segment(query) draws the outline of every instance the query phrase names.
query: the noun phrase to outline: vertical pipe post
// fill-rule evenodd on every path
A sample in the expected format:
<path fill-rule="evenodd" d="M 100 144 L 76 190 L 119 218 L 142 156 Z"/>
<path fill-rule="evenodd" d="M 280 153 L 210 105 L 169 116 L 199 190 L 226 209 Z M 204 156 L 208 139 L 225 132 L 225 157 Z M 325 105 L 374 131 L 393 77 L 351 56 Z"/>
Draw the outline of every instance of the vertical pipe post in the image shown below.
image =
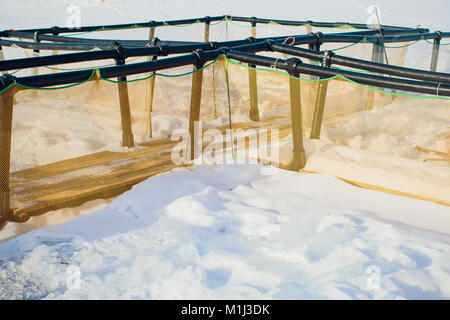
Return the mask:
<path fill-rule="evenodd" d="M 313 22 L 309 20 L 308 22 L 307 20 L 306 29 L 306 34 L 308 35 L 312 33 L 312 28 L 311 23 Z M 311 60 L 309 59 L 306 60 L 310 63 L 311 63 Z"/>
<path fill-rule="evenodd" d="M 52 55 L 58 55 L 58 50 L 52 50 Z M 56 73 L 57 71 L 58 70 L 54 69 L 53 68 L 52 73 Z M 57 68 L 58 66 L 59 65 L 55 65 L 54 68 Z"/>
<path fill-rule="evenodd" d="M 432 54 L 431 62 L 430 67 L 430 71 L 435 72 L 436 72 L 437 68 L 438 58 L 439 54 L 440 40 L 441 40 L 440 35 L 438 30 L 437 32 L 439 36 L 438 38 L 434 39 Z"/>
<path fill-rule="evenodd" d="M 311 34 L 312 32 L 312 30 L 311 21 L 308 21 L 306 25 L 306 34 Z"/>
<path fill-rule="evenodd" d="M 6 60 L 4 59 L 4 55 L 3 50 L 1 44 L 0 46 L 0 61 Z M 2 73 L 0 70 L 0 75 L 1 77 Z"/>
<path fill-rule="evenodd" d="M 12 212 L 10 205 L 10 189 L 9 185 L 10 171 L 11 144 L 12 130 L 12 122 L 13 110 L 15 87 L 12 87 L 0 94 L 0 155 L 1 153 L 0 162 L 0 222 L 4 220 L 10 219 Z M 7 74 L 2 77 L 2 82 L 6 85 L 12 82 L 13 77 Z"/>
<path fill-rule="evenodd" d="M 204 42 L 209 42 L 210 40 L 210 28 L 211 18 L 208 16 L 207 15 L 204 19 L 205 28 L 204 33 Z M 214 109 L 214 117 L 216 120 L 217 116 L 216 109 L 215 90 L 215 81 L 214 77 L 215 69 L 215 64 L 213 64 L 212 67 L 212 89 Z"/>
<path fill-rule="evenodd" d="M 249 116 L 252 121 L 259 121 L 258 97 L 257 84 L 257 73 L 255 69 L 257 65 L 249 64 L 250 69 L 249 70 L 249 84 L 250 106 L 250 111 Z M 251 37 L 252 44 L 256 36 L 256 17 L 252 17 L 251 19 L 252 39 Z"/>
<path fill-rule="evenodd" d="M 322 125 L 324 109 L 327 91 L 328 85 L 328 81 L 320 81 L 318 84 L 317 93 L 316 97 L 315 102 L 314 112 L 312 121 L 310 139 L 320 139 L 321 125 Z M 331 58 L 334 53 L 328 50 L 324 52 L 324 57 L 322 62 L 322 66 L 327 67 L 331 67 Z"/>
<path fill-rule="evenodd" d="M 211 19 L 208 15 L 204 20 L 205 27 L 204 36 L 204 42 L 209 42 L 210 32 L 210 25 Z"/>
<path fill-rule="evenodd" d="M 313 117 L 312 121 L 310 139 L 320 139 L 321 126 L 322 124 L 324 109 L 328 85 L 328 81 L 320 81 L 318 85 Z"/>
<path fill-rule="evenodd" d="M 32 68 L 32 75 L 34 76 L 39 74 L 39 71 L 37 67 L 33 67 L 35 68 Z M 33 49 L 33 55 L 34 57 L 38 57 L 39 56 L 40 50 L 36 49 Z M 38 39 L 38 34 L 37 30 L 34 34 L 34 41 L 36 42 L 40 42 L 39 37 Z"/>
<path fill-rule="evenodd" d="M 304 167 L 306 163 L 306 158 L 303 143 L 302 114 L 301 105 L 300 82 L 299 77 L 299 73 L 297 70 L 297 65 L 302 63 L 300 59 L 296 58 L 288 58 L 287 61 L 288 71 L 291 76 L 289 79 L 290 89 L 291 115 L 292 132 L 293 146 L 293 160 L 291 166 L 292 170 L 297 171 Z"/>
<path fill-rule="evenodd" d="M 121 114 L 122 134 L 122 145 L 129 148 L 134 147 L 134 139 L 132 131 L 131 122 L 131 117 L 129 97 L 128 90 L 128 85 L 126 81 L 127 80 L 126 76 L 119 76 L 118 79 L 118 88 L 120 107 Z M 126 56 L 125 55 L 125 48 L 120 45 L 121 44 L 116 43 L 115 46 L 117 52 L 116 65 L 124 65 Z"/>
<path fill-rule="evenodd" d="M 148 98 L 146 102 L 146 107 L 148 120 L 146 123 L 146 136 L 148 137 L 152 137 L 152 116 L 151 116 L 153 105 L 154 95 L 154 91 L 156 76 L 155 72 L 152 72 L 153 76 L 149 79 L 149 84 L 147 92 L 148 92 Z M 156 27 L 153 25 L 155 25 L 155 21 L 151 21 L 150 23 L 149 38 L 150 43 L 154 43 Z M 152 57 L 148 56 L 147 61 L 154 60 L 156 60 L 157 56 Z"/>
<path fill-rule="evenodd" d="M 372 62 L 383 63 L 384 59 L 383 50 L 383 44 L 382 39 L 380 35 L 377 35 L 377 39 L 372 48 Z M 368 90 L 366 98 L 366 110 L 372 110 L 374 106 L 375 98 L 375 94 L 374 90 L 370 89 L 366 89 Z"/>
<path fill-rule="evenodd" d="M 204 55 L 203 51 L 199 49 L 193 52 L 197 55 L 198 60 L 196 64 L 194 64 L 194 71 L 192 75 L 191 99 L 190 103 L 189 122 L 190 145 L 189 156 L 190 160 L 194 160 L 197 156 L 198 151 L 197 144 L 198 139 L 197 135 L 203 133 L 196 131 L 197 124 L 200 118 L 200 113 L 201 97 L 202 89 L 203 75 Z"/>
<path fill-rule="evenodd" d="M 256 17 L 252 17 L 251 20 L 251 36 L 254 38 L 256 38 L 256 22 L 257 18 Z"/>
<path fill-rule="evenodd" d="M 39 74 L 39 70 L 38 67 L 33 67 L 31 70 L 32 77 L 33 76 L 35 76 Z M 40 52 L 38 49 L 33 49 L 32 54 L 33 57 L 38 57 Z M 31 90 L 30 95 L 35 98 L 38 96 L 38 91 L 36 90 Z M 38 34 L 37 30 L 34 34 L 34 41 L 36 42 L 40 42 L 39 37 L 38 39 Z"/>
<path fill-rule="evenodd" d="M 314 113 L 317 108 L 316 104 L 321 87 L 321 83 L 315 81 L 313 82 L 309 82 L 308 86 L 309 86 L 308 94 L 308 98 L 306 106 L 306 119 L 307 123 L 311 123 L 311 126 L 314 119 Z M 318 52 L 320 51 L 321 45 L 323 41 L 323 34 L 320 32 L 313 34 L 318 38 L 313 42 L 309 43 L 308 46 L 310 50 L 314 50 Z M 311 75 L 308 77 L 312 80 L 318 80 L 319 77 Z M 309 63 L 312 63 L 313 60 L 309 60 Z M 311 129 L 312 131 L 312 126 Z"/>

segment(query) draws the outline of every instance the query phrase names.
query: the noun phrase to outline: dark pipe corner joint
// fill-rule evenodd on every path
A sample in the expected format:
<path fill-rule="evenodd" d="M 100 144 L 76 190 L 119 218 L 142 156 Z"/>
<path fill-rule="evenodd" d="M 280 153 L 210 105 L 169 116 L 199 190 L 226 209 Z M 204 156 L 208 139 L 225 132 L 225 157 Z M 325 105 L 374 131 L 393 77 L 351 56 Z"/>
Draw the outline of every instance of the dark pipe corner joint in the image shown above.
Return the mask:
<path fill-rule="evenodd" d="M 286 60 L 286 64 L 288 73 L 292 76 L 298 76 L 299 73 L 297 69 L 298 65 L 302 64 L 302 63 L 301 59 L 294 57 L 293 57 Z"/>
<path fill-rule="evenodd" d="M 10 74 L 4 74 L 4 75 L 0 77 L 0 91 L 6 88 L 13 83 L 16 82 L 16 77 Z"/>
<path fill-rule="evenodd" d="M 194 66 L 198 69 L 202 68 L 207 60 L 207 58 L 204 51 L 201 49 L 197 49 L 193 51 L 193 53 L 196 59 L 196 62 L 194 62 Z"/>
<path fill-rule="evenodd" d="M 268 40 L 266 40 L 265 43 L 267 44 L 267 48 L 269 51 L 273 51 L 273 45 L 274 41 L 270 39 Z"/>

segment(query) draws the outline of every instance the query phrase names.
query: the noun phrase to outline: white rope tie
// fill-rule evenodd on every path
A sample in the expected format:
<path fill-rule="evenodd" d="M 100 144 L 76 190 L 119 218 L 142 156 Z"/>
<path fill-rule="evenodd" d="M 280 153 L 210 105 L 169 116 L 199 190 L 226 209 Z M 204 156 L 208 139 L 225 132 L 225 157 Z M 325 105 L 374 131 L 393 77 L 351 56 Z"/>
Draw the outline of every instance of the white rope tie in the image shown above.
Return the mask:
<path fill-rule="evenodd" d="M 439 89 L 442 83 L 440 82 L 437 87 L 436 94 L 436 96 L 439 96 Z"/>
<path fill-rule="evenodd" d="M 276 58 L 276 60 L 275 60 L 273 65 L 271 65 L 271 68 L 275 70 L 276 68 L 277 70 L 277 63 L 280 58 Z"/>

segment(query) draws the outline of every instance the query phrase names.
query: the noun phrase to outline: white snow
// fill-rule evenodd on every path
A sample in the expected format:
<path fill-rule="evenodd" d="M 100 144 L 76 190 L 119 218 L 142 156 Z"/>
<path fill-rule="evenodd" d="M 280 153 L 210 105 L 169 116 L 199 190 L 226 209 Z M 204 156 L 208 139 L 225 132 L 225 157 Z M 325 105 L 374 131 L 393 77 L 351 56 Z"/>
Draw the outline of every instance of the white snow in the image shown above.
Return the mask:
<path fill-rule="evenodd" d="M 9 224 L 0 234 L 0 299 L 189 299 L 321 299 L 450 299 L 450 211 L 448 206 L 357 188 L 327 175 L 298 173 L 281 170 L 270 176 L 261 175 L 262 165 L 223 165 L 210 168 L 179 169 L 153 177 L 112 201 L 96 200 L 77 208 L 60 210 L 32 219 L 26 224 Z M 416 145 L 448 153 L 449 103 L 417 98 L 406 103 L 397 100 L 388 106 L 361 113 L 347 122 L 324 126 L 321 141 L 306 139 L 307 169 L 449 202 L 450 192 L 448 162 L 423 162 L 426 156 L 414 150 Z M 106 24 L 227 14 L 292 19 L 366 22 L 368 1 L 322 1 L 320 6 L 314 1 L 303 2 L 254 0 L 244 1 L 159 1 L 106 1 L 3 0 L 0 6 L 0 29 L 66 25 L 66 5 L 75 2 L 82 7 L 82 25 Z M 71 90 L 69 95 L 30 97 L 27 92 L 18 95 L 14 116 L 12 171 L 104 150 L 125 151 L 120 145 L 121 134 L 118 110 L 105 109 L 104 101 L 86 99 L 92 87 Z M 423 1 L 380 1 L 383 23 L 425 27 L 449 31 L 450 26 L 444 12 L 448 12 L 449 1 L 436 0 L 423 7 Z M 171 108 L 153 115 L 154 137 L 167 136 L 174 128 L 185 127 L 190 84 L 157 78 L 164 94 L 155 98 L 171 101 Z M 421 42 L 408 48 L 405 65 L 428 69 L 431 44 Z M 175 40 L 202 38 L 202 25 L 160 29 L 158 37 Z M 287 105 L 284 90 L 262 92 L 265 98 L 261 109 L 269 114 L 272 108 Z M 147 38 L 147 30 L 98 33 L 97 37 Z M 441 46 L 438 71 L 450 72 L 449 47 Z M 145 140 L 142 110 L 137 110 L 134 126 L 137 142 Z M 293 33 L 292 29 L 272 26 L 258 28 L 258 35 Z M 249 29 L 230 24 L 228 38 L 249 37 Z M 282 161 L 289 161 L 292 140 L 290 136 L 282 142 Z M 5 48 L 6 58 L 26 56 L 22 50 Z M 226 40 L 224 25 L 217 25 L 218 40 Z M 208 125 L 227 123 L 226 113 Z M 235 121 L 248 120 L 247 116 L 237 113 Z M 242 89 L 239 79 L 231 79 L 238 90 Z M 21 71 L 16 75 L 27 75 L 29 71 Z M 342 93 L 330 99 L 338 101 Z"/>
<path fill-rule="evenodd" d="M 75 218 L 65 223 L 36 230 L 0 244 L 0 298 L 65 299 L 300 299 L 322 298 L 343 299 L 381 299 L 450 298 L 450 292 L 450 217 L 448 207 L 428 202 L 400 197 L 354 187 L 330 176 L 297 173 L 280 170 L 273 176 L 260 176 L 261 165 L 223 165 L 208 169 L 203 167 L 193 170 L 177 170 L 151 178 L 119 197 L 106 208 L 95 213 Z M 79 288 L 67 289 L 74 266 L 79 267 L 80 275 Z M 370 270 L 379 270 L 379 282 L 376 274 Z"/>

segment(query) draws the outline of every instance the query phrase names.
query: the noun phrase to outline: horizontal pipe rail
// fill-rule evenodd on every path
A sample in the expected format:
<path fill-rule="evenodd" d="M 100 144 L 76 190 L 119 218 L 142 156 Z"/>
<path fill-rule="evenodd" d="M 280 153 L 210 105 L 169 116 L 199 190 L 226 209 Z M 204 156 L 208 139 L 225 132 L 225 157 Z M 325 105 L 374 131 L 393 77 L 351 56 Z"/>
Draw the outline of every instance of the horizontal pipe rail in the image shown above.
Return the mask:
<path fill-rule="evenodd" d="M 276 23 L 281 25 L 296 26 L 309 25 L 313 27 L 324 28 L 332 28 L 349 26 L 356 29 L 367 30 L 370 28 L 366 25 L 368 24 L 344 22 L 323 22 L 307 20 L 301 21 L 275 19 L 271 19 L 252 17 L 245 17 L 226 15 L 222 15 L 220 16 L 208 16 L 197 18 L 162 21 L 152 21 L 137 23 L 107 25 L 95 26 L 86 26 L 78 28 L 73 28 L 53 26 L 48 28 L 28 29 L 18 30 L 21 32 L 37 32 L 40 34 L 52 34 L 57 35 L 67 33 L 102 31 L 117 30 L 133 28 L 145 28 L 165 26 L 167 25 L 172 26 L 191 24 L 198 22 L 208 23 L 221 21 L 225 19 L 232 21 L 245 22 L 259 24 L 263 24 Z M 382 28 L 390 29 L 405 30 L 412 29 L 412 28 L 396 26 L 381 25 Z"/>
<path fill-rule="evenodd" d="M 364 70 L 376 73 L 380 73 L 400 77 L 440 83 L 450 83 L 450 74 L 446 73 L 432 72 L 422 70 L 403 67 L 378 63 L 359 59 L 342 56 L 325 52 L 319 52 L 312 50 L 286 45 L 287 44 L 273 42 L 271 45 L 272 50 L 278 52 L 288 54 L 294 56 L 320 61 L 324 61 L 325 58 L 330 65 L 339 65 Z"/>
<path fill-rule="evenodd" d="M 290 70 L 288 64 L 288 60 L 280 59 L 252 54 L 234 50 L 231 50 L 226 53 L 227 57 L 236 60 L 243 62 L 256 64 L 262 66 L 280 69 L 290 72 L 297 72 L 301 74 L 307 74 L 324 78 L 329 78 L 340 75 L 359 84 L 386 88 L 440 96 L 450 96 L 450 85 L 446 83 L 440 83 L 405 79 L 401 78 L 395 78 L 350 71 L 340 70 L 301 63 L 297 64 L 294 71 Z"/>
<path fill-rule="evenodd" d="M 219 47 L 232 47 L 255 43 L 255 50 L 259 50 L 256 45 L 268 40 L 279 41 L 286 39 L 288 36 L 279 37 L 238 40 L 221 42 L 195 43 L 172 45 L 173 41 L 158 41 L 156 47 L 128 47 L 127 43 L 122 43 L 117 41 L 105 46 L 105 49 L 117 46 L 118 44 L 127 46 L 126 52 L 128 57 L 149 56 L 163 56 L 173 54 L 178 54 L 191 52 L 196 49 L 209 50 Z M 30 58 L 7 60 L 0 63 L 0 71 L 12 70 L 42 66 L 78 62 L 83 61 L 81 57 L 84 57 L 85 61 L 91 61 L 105 59 L 114 58 L 113 50 L 105 50 L 96 52 L 87 52 L 83 55 L 79 53 L 66 54 L 50 57 L 45 57 L 42 59 Z M 359 35 L 354 33 L 350 35 L 346 34 L 329 34 L 325 35 L 321 34 L 302 35 L 290 36 L 295 39 L 295 45 L 310 44 L 319 41 L 322 43 L 327 42 L 339 42 L 343 41 L 350 42 L 354 42 L 365 41 L 374 42 L 378 41 L 378 37 L 365 35 Z M 390 37 L 383 37 L 389 39 L 385 41 L 396 41 L 403 42 L 406 36 L 409 40 L 412 36 L 418 39 L 423 35 L 406 35 Z M 59 49 L 59 46 L 51 47 L 49 44 L 48 48 L 54 50 Z M 33 47 L 29 42 L 23 42 L 26 46 Z M 0 40 L 0 45 L 8 45 L 4 41 Z M 35 42 L 36 46 L 41 46 L 44 44 Z M 441 36 L 442 32 L 435 35 Z M 70 45 L 71 48 L 77 45 Z M 430 38 L 433 34 L 428 34 Z M 247 51 L 252 49 L 244 49 Z"/>
<path fill-rule="evenodd" d="M 153 21 L 139 23 L 117 24 L 113 25 L 91 26 L 86 26 L 78 28 L 72 28 L 53 26 L 55 27 L 36 29 L 29 29 L 19 30 L 22 32 L 35 32 L 37 31 L 42 34 L 56 34 L 85 32 L 100 31 L 108 31 L 125 29 L 134 28 L 144 28 L 164 26 L 168 25 L 173 26 L 191 24 L 198 22 L 215 22 L 220 21 L 225 19 L 226 15 L 220 15 L 222 16 L 217 16 L 197 18 L 175 20 L 159 21 Z"/>
<path fill-rule="evenodd" d="M 290 72 L 294 72 L 327 78 L 341 75 L 360 84 L 426 94 L 430 94 L 438 96 L 450 96 L 450 85 L 446 83 L 438 83 L 434 82 L 410 80 L 401 78 L 395 78 L 349 71 L 340 70 L 301 63 L 297 65 L 294 71 L 288 69 L 287 60 L 280 59 L 252 54 L 227 48 L 221 48 L 216 50 L 206 51 L 201 50 L 203 62 L 214 60 L 221 54 L 225 54 L 228 58 L 260 66 L 271 67 L 275 67 Z M 199 58 L 198 53 L 144 62 L 110 67 L 99 68 L 100 74 L 105 78 L 112 78 L 161 70 L 195 64 L 198 64 Z M 32 87 L 45 87 L 68 84 L 86 81 L 90 78 L 95 69 L 90 70 L 86 70 L 16 78 L 9 75 L 5 75 L 6 79 L 14 79 L 9 81 L 0 81 L 0 91 L 14 81 L 19 84 Z"/>

